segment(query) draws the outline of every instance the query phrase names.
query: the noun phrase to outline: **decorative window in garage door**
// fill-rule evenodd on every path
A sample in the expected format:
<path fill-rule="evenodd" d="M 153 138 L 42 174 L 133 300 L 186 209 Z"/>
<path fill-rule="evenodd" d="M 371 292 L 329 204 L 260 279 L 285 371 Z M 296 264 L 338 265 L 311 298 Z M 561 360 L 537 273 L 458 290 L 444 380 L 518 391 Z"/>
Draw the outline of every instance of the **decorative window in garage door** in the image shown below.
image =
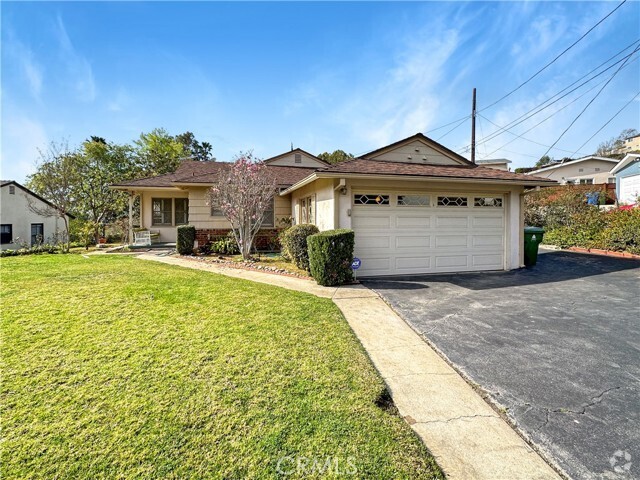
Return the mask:
<path fill-rule="evenodd" d="M 465 207 L 468 205 L 466 197 L 452 196 L 439 196 L 437 199 L 437 205 L 447 207 Z"/>
<path fill-rule="evenodd" d="M 397 202 L 398 206 L 430 206 L 430 197 L 426 195 L 398 195 Z"/>
<path fill-rule="evenodd" d="M 371 194 L 355 194 L 354 197 L 354 205 L 389 205 L 389 195 Z"/>
<path fill-rule="evenodd" d="M 498 197 L 474 197 L 474 207 L 503 207 L 503 202 L 502 198 Z"/>

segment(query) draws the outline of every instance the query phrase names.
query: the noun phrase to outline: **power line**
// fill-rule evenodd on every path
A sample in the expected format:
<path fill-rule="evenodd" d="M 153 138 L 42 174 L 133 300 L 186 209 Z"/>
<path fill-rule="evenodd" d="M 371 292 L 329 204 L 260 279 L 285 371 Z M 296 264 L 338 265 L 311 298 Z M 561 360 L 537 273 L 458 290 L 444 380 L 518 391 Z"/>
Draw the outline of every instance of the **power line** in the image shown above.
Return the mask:
<path fill-rule="evenodd" d="M 598 97 L 604 89 L 615 77 L 626 64 L 630 57 L 614 72 L 614 73 L 600 89 L 596 94 L 569 125 L 561 134 L 555 142 L 549 148 L 542 156 L 547 155 L 550 150 L 561 140 L 566 133 L 576 122 L 588 108 Z M 633 53 L 637 52 L 640 48 L 640 46 L 635 49 Z"/>
<path fill-rule="evenodd" d="M 552 101 L 550 101 L 598 69 L 623 52 L 640 41 L 640 39 L 634 42 L 597 67 L 581 77 L 549 98 L 518 117 L 496 131 L 481 139 L 478 143 L 487 142 L 497 137 L 505 131 L 522 123 L 553 105 L 606 72 L 615 66 L 622 62 L 626 62 L 630 58 L 636 53 L 637 49 L 628 55 L 622 58 L 605 69 L 586 80 L 574 88 Z"/>
<path fill-rule="evenodd" d="M 528 129 L 523 132 L 519 134 L 513 132 L 508 128 L 503 129 L 516 136 L 516 137 L 504 144 L 500 147 L 494 150 L 487 155 L 492 155 L 498 151 L 504 150 L 504 147 L 512 143 L 518 139 L 518 138 L 535 143 L 539 143 L 524 137 L 525 134 L 534 129 L 574 103 L 587 94 L 596 88 L 605 81 L 603 80 L 578 96 L 568 103 Z M 572 153 L 574 154 L 579 152 L 582 146 Z M 497 125 L 489 120 L 492 123 L 497 126 Z"/>
<path fill-rule="evenodd" d="M 438 138 L 436 141 L 439 141 L 446 136 L 458 128 L 464 123 L 466 122 L 466 121 L 470 116 L 463 118 L 456 126 L 449 130 L 444 134 L 439 137 Z"/>
<path fill-rule="evenodd" d="M 564 50 L 558 55 L 521 84 L 494 102 L 478 111 L 483 111 L 490 108 L 511 95 L 517 91 L 536 77 L 554 63 L 567 52 L 587 36 L 592 31 L 622 6 L 628 0 L 623 0 L 620 4 L 599 21 L 586 32 L 572 44 Z"/>
<path fill-rule="evenodd" d="M 467 115 L 458 119 L 448 123 L 432 129 L 428 130 L 424 132 L 425 134 L 433 132 L 457 123 L 461 121 L 461 120 L 465 120 L 469 119 L 472 115 Z"/>
<path fill-rule="evenodd" d="M 572 157 L 589 142 L 599 133 L 612 121 L 627 107 L 640 95 L 640 91 L 612 116 L 603 126 L 599 129 L 570 156 Z"/>

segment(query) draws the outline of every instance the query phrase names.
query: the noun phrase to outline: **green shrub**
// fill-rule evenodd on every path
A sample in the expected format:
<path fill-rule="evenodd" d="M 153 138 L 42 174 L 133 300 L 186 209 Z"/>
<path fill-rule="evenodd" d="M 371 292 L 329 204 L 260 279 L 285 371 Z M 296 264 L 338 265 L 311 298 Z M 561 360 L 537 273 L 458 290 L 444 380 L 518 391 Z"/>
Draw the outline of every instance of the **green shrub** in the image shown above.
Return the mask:
<path fill-rule="evenodd" d="M 640 208 L 635 208 L 631 210 L 614 210 L 604 214 L 604 219 L 606 223 L 606 227 L 600 232 L 598 239 L 598 248 L 617 251 L 625 251 L 636 254 L 640 254 Z"/>
<path fill-rule="evenodd" d="M 209 250 L 210 252 L 219 254 L 236 255 L 240 253 L 236 240 L 231 231 L 227 236 L 214 241 L 209 244 Z"/>
<path fill-rule="evenodd" d="M 309 259 L 307 243 L 307 238 L 311 235 L 316 234 L 320 231 L 315 225 L 309 224 L 300 224 L 291 227 L 284 231 L 281 240 L 283 253 L 283 257 L 291 259 L 298 268 L 309 271 Z"/>
<path fill-rule="evenodd" d="M 184 255 L 188 255 L 192 254 L 196 237 L 196 227 L 189 225 L 182 225 L 177 227 L 177 241 L 176 248 L 179 254 Z"/>
<path fill-rule="evenodd" d="M 312 235 L 307 238 L 309 257 L 310 271 L 312 276 L 320 285 L 329 286 L 340 285 L 352 281 L 353 275 L 351 264 L 353 260 L 354 244 L 354 231 L 346 229 L 340 229 L 327 231 Z"/>

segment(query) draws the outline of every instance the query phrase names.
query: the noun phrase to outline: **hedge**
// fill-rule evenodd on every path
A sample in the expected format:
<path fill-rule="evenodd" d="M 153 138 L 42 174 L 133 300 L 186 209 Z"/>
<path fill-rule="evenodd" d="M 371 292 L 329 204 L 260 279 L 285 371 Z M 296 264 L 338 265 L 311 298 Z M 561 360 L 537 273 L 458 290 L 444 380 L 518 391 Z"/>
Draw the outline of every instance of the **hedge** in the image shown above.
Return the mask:
<path fill-rule="evenodd" d="M 354 244 L 354 231 L 346 229 L 339 229 L 322 232 L 308 237 L 307 240 L 309 256 L 310 272 L 319 285 L 328 286 L 340 285 L 352 281 L 353 275 L 351 264 L 353 260 Z"/>
<path fill-rule="evenodd" d="M 629 210 L 612 210 L 608 211 L 600 210 L 596 207 L 591 207 L 589 211 L 571 216 L 565 224 L 548 229 L 544 237 L 544 243 L 556 245 L 563 248 L 574 246 L 585 248 L 592 248 L 615 251 L 622 251 L 636 254 L 640 254 L 640 208 Z"/>
<path fill-rule="evenodd" d="M 284 256 L 290 258 L 298 268 L 309 271 L 309 258 L 307 244 L 307 238 L 311 235 L 316 234 L 320 231 L 314 224 L 300 224 L 291 227 L 284 231 L 281 238 Z"/>
<path fill-rule="evenodd" d="M 191 225 L 182 225 L 177 227 L 177 239 L 176 248 L 179 254 L 184 255 L 188 255 L 192 254 L 196 237 L 196 228 Z"/>

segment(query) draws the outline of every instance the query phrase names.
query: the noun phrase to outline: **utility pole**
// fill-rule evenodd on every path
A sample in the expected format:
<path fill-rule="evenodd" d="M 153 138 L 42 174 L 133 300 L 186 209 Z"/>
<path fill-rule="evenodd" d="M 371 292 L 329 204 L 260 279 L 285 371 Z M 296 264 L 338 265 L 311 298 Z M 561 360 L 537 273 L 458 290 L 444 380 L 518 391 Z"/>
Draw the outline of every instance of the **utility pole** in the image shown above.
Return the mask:
<path fill-rule="evenodd" d="M 472 114 L 471 118 L 472 122 L 471 127 L 471 162 L 475 165 L 475 156 L 476 144 L 475 137 L 476 115 L 476 88 L 473 88 L 472 101 Z"/>

